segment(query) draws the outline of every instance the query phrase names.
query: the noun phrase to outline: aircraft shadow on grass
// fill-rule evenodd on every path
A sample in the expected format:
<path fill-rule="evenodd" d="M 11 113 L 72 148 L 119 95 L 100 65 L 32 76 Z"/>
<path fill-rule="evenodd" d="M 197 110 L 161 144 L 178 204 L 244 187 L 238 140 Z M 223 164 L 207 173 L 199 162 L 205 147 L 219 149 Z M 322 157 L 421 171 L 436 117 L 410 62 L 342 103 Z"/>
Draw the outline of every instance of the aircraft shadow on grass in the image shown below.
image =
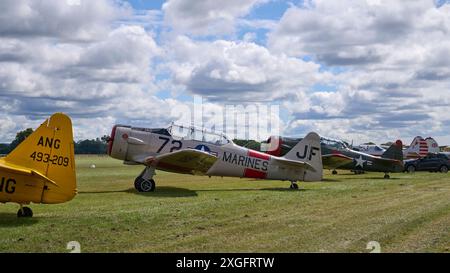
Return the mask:
<path fill-rule="evenodd" d="M 157 188 L 154 192 L 144 193 L 138 192 L 135 188 L 131 188 L 124 190 L 99 191 L 80 192 L 79 194 L 97 194 L 118 193 L 122 192 L 126 193 L 130 193 L 143 196 L 152 197 L 192 197 L 197 196 L 197 192 L 196 191 L 183 188 L 163 186 Z"/>
<path fill-rule="evenodd" d="M 301 188 L 295 191 L 286 187 L 286 188 L 277 187 L 275 188 L 235 188 L 231 189 L 227 188 L 221 189 L 205 189 L 197 190 L 195 191 L 202 192 L 248 192 L 267 191 L 275 191 L 292 192 L 305 191 L 309 189 L 305 189 Z"/>
<path fill-rule="evenodd" d="M 321 180 L 323 181 L 321 182 L 342 182 L 342 180 L 331 179 L 329 178 L 325 178 Z"/>
<path fill-rule="evenodd" d="M 119 193 L 121 192 L 134 194 L 149 197 L 193 197 L 198 196 L 197 192 L 236 192 L 255 191 L 272 191 L 291 192 L 306 191 L 309 189 L 300 188 L 299 190 L 293 191 L 292 189 L 279 187 L 275 188 L 260 188 L 262 189 L 254 188 L 238 188 L 210 189 L 204 189 L 192 190 L 184 188 L 172 187 L 166 186 L 162 186 L 157 188 L 154 192 L 145 193 L 137 192 L 135 188 L 131 188 L 124 190 L 98 191 L 91 191 L 79 192 L 79 194 L 98 194 Z"/>
<path fill-rule="evenodd" d="M 388 179 L 384 179 L 386 178 L 379 176 L 381 177 L 361 177 L 358 175 L 350 175 L 346 177 L 342 177 L 343 181 L 352 179 L 355 180 L 359 179 L 368 180 L 384 180 L 388 182 L 389 181 L 394 180 L 398 180 L 402 178 L 396 177 L 391 177 Z"/>
<path fill-rule="evenodd" d="M 18 218 L 16 214 L 14 213 L 0 213 L 0 227 L 12 227 L 29 226 L 37 223 L 39 219 L 35 218 Z"/>
<path fill-rule="evenodd" d="M 310 189 L 301 188 L 301 185 L 300 188 L 296 190 L 291 190 L 293 189 L 279 187 L 277 188 L 263 188 L 260 190 L 267 191 L 272 191 L 287 192 L 291 192 L 293 193 L 298 192 L 309 191 Z"/>

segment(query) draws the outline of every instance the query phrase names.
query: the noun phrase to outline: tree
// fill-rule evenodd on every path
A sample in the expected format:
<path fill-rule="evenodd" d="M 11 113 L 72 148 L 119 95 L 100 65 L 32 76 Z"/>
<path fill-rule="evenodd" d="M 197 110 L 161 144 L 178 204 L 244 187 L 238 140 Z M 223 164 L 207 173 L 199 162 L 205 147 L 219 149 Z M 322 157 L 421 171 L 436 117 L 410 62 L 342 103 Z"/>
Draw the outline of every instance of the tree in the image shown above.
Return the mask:
<path fill-rule="evenodd" d="M 32 128 L 28 128 L 22 131 L 19 131 L 16 135 L 15 139 L 13 140 L 9 146 L 9 151 L 11 151 L 13 150 L 23 141 L 30 135 L 33 133 L 33 129 Z"/>
<path fill-rule="evenodd" d="M 107 149 L 106 148 L 106 143 L 99 138 L 94 139 L 90 140 L 88 139 L 79 141 L 75 143 L 75 153 L 78 154 L 105 154 Z"/>
<path fill-rule="evenodd" d="M 108 142 L 110 138 L 110 136 L 106 135 L 104 135 L 101 137 L 101 141 L 104 143 L 108 143 Z"/>
<path fill-rule="evenodd" d="M 260 149 L 261 143 L 254 140 L 248 140 L 238 139 L 234 139 L 233 142 L 237 145 L 251 149 L 259 151 Z"/>
<path fill-rule="evenodd" d="M 9 144 L 0 144 L 0 155 L 4 155 L 9 153 L 10 149 L 9 151 Z"/>

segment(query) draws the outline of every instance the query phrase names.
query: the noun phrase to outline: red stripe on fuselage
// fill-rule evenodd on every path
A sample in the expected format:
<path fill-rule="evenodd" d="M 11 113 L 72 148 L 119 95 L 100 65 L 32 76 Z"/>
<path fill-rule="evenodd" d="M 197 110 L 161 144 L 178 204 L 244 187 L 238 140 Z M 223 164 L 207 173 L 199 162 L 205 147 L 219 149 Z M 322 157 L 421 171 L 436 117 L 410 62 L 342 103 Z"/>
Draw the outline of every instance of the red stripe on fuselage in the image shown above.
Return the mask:
<path fill-rule="evenodd" d="M 267 177 L 267 173 L 260 171 L 255 170 L 246 168 L 244 171 L 244 177 L 251 178 L 265 179 Z"/>
<path fill-rule="evenodd" d="M 264 160 L 270 160 L 270 155 L 263 153 L 252 150 L 248 150 L 248 156 L 251 157 L 258 158 Z"/>
<path fill-rule="evenodd" d="M 267 173 L 263 171 L 254 170 L 254 169 L 253 169 L 248 168 L 244 169 L 244 177 L 251 178 L 264 179 L 267 177 Z M 269 161 L 270 159 L 270 155 L 256 151 L 252 150 L 248 150 L 248 156 L 254 158 L 260 159 L 262 160 Z"/>

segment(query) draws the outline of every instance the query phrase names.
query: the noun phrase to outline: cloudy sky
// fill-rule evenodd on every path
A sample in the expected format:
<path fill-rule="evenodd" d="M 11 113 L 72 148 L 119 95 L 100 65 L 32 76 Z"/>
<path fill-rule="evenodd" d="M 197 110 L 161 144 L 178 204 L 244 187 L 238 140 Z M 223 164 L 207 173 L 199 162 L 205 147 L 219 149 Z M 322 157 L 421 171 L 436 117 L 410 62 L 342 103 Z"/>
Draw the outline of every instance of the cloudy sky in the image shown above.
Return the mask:
<path fill-rule="evenodd" d="M 152 127 L 164 126 L 180 118 L 180 112 L 192 106 L 194 95 L 202 96 L 206 111 L 238 103 L 279 105 L 281 135 L 302 136 L 309 131 L 358 143 L 367 141 L 384 142 L 400 138 L 409 143 L 415 135 L 434 136 L 440 144 L 450 144 L 450 5 L 444 1 L 422 0 L 321 0 L 299 1 L 259 0 L 179 0 L 159 1 L 129 0 L 1 0 L 0 6 L 0 142 L 10 142 L 18 130 L 36 126 L 52 113 L 60 111 L 68 113 L 73 119 L 76 139 L 91 138 L 108 134 L 113 124 L 121 123 Z"/>

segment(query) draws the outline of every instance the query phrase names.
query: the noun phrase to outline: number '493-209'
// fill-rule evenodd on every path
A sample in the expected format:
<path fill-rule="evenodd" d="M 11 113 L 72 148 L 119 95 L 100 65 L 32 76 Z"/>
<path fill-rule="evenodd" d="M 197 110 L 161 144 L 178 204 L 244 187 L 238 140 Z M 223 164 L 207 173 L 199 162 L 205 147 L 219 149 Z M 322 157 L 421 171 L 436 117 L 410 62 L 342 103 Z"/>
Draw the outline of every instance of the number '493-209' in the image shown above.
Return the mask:
<path fill-rule="evenodd" d="M 53 156 L 49 154 L 40 152 L 33 152 L 30 156 L 34 161 L 46 163 L 50 163 L 54 165 L 64 166 L 67 167 L 69 163 L 69 159 L 70 158 L 56 155 L 53 155 Z"/>

